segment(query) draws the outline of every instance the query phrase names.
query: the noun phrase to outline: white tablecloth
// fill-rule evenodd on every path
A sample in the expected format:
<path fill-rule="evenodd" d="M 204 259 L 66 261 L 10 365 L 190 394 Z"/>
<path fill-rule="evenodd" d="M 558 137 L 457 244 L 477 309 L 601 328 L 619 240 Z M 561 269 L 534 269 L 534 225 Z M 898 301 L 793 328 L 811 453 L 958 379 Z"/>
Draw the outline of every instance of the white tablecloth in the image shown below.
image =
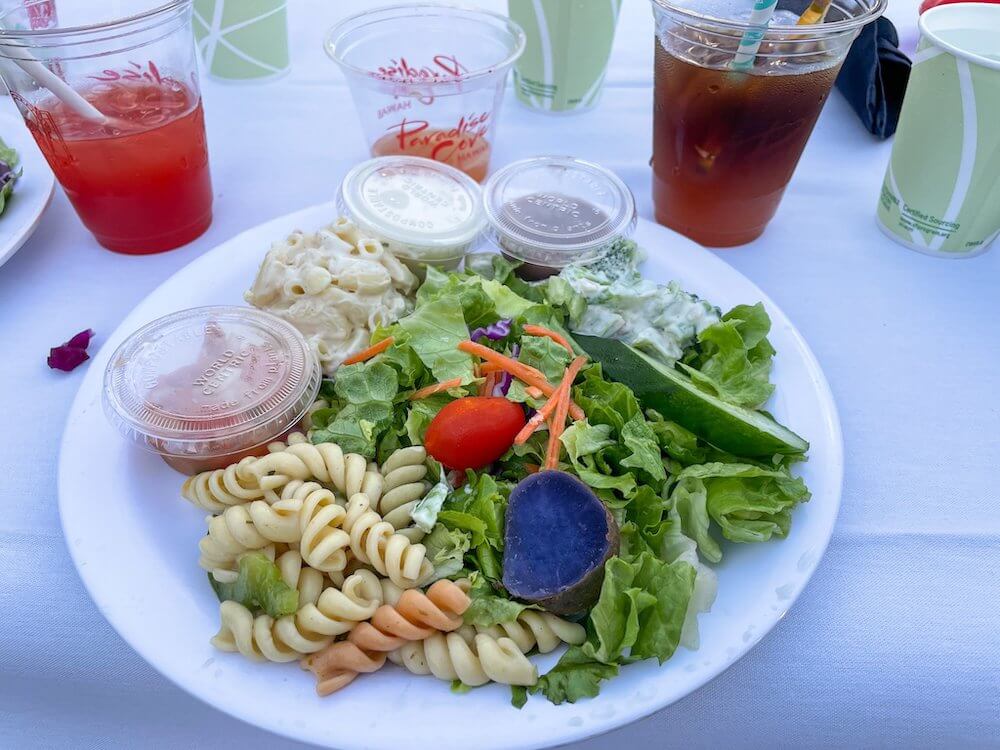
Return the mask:
<path fill-rule="evenodd" d="M 587 750 L 633 747 L 997 746 L 1000 741 L 1000 378 L 1000 251 L 962 263 L 919 256 L 885 239 L 874 226 L 873 210 L 890 147 L 871 138 L 838 94 L 831 96 L 775 220 L 759 242 L 719 253 L 767 291 L 801 328 L 827 373 L 843 418 L 847 465 L 842 512 L 829 550 L 815 577 L 789 615 L 747 657 L 703 689 L 647 720 L 575 746 Z M 321 34 L 335 19 L 364 3 L 292 0 L 293 75 L 272 84 L 249 87 L 204 86 L 216 199 L 216 220 L 207 234 L 188 247 L 159 256 L 134 258 L 111 254 L 96 245 L 58 192 L 34 238 L 0 271 L 0 414 L 8 436 L 0 456 L 0 747 L 302 748 L 236 721 L 195 700 L 153 671 L 102 619 L 81 586 L 60 534 L 56 495 L 57 444 L 82 371 L 67 375 L 45 368 L 46 349 L 86 326 L 98 331 L 97 346 L 135 304 L 173 272 L 235 233 L 273 217 L 328 199 L 349 166 L 366 156 L 360 128 L 342 81 L 320 49 Z M 523 110 L 507 97 L 494 164 L 537 153 L 570 153 L 608 165 L 630 183 L 643 216 L 650 217 L 652 20 L 646 0 L 629 0 L 624 10 L 603 103 L 591 114 L 557 120 Z M 916 39 L 914 1 L 894 0 L 889 12 L 910 48 Z M 100 503 L 100 467 L 94 467 L 94 503 Z"/>

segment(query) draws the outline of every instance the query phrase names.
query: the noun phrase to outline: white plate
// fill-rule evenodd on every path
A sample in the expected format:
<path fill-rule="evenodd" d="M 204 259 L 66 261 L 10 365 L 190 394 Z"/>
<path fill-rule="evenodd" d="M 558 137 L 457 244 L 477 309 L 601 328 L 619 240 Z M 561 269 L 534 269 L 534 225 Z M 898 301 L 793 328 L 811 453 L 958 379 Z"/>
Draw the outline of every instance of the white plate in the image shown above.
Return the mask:
<path fill-rule="evenodd" d="M 53 194 L 55 181 L 52 172 L 20 117 L 0 111 L 0 136 L 8 146 L 13 148 L 18 152 L 23 173 L 14 186 L 13 192 L 0 219 L 0 267 L 27 241 L 35 230 Z"/>
<path fill-rule="evenodd" d="M 724 307 L 763 299 L 774 322 L 771 339 L 778 351 L 774 376 L 779 388 L 771 407 L 777 418 L 811 441 L 811 459 L 801 470 L 813 493 L 812 501 L 796 510 L 789 539 L 758 545 L 728 545 L 719 572 L 719 596 L 711 613 L 700 616 L 702 647 L 696 652 L 680 649 L 662 668 L 651 662 L 629 666 L 604 686 L 599 698 L 555 707 L 536 695 L 520 712 L 509 705 L 509 688 L 492 685 L 458 696 L 432 677 L 413 677 L 391 665 L 327 699 L 316 697 L 312 676 L 291 665 L 260 664 L 214 650 L 207 642 L 218 627 L 218 604 L 197 561 L 197 542 L 205 530 L 203 514 L 178 497 L 182 478 L 155 456 L 127 445 L 105 421 L 100 402 L 101 380 L 109 355 L 125 336 L 152 319 L 185 307 L 239 302 L 269 244 L 295 228 L 316 228 L 334 217 L 333 206 L 320 206 L 272 221 L 236 237 L 190 264 L 156 290 L 128 316 L 93 360 L 70 414 L 62 445 L 59 480 L 60 509 L 66 541 L 84 583 L 102 613 L 139 654 L 170 680 L 218 709 L 263 728 L 301 740 L 338 748 L 434 747 L 438 750 L 542 747 L 592 736 L 646 716 L 697 689 L 739 659 L 784 615 L 811 576 L 830 538 L 840 499 L 843 462 L 839 421 L 826 380 L 808 347 L 786 316 L 752 283 L 710 253 L 651 222 L 640 222 L 638 237 L 651 256 L 644 271 L 655 279 L 678 278 L 686 287 Z M 556 659 L 551 655 L 538 661 L 543 673 Z"/>

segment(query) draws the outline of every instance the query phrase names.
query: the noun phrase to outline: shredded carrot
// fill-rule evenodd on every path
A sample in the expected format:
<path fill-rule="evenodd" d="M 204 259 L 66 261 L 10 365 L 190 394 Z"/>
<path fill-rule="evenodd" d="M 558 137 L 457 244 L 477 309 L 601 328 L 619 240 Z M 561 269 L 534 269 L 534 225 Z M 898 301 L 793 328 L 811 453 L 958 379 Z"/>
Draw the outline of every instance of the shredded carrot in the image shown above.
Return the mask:
<path fill-rule="evenodd" d="M 557 404 L 557 396 L 559 389 L 546 402 L 528 421 L 515 437 L 514 444 L 519 445 L 525 443 L 549 415 L 553 413 Z"/>
<path fill-rule="evenodd" d="M 527 463 L 523 466 L 528 473 L 536 473 L 542 469 L 539 465 L 531 463 Z"/>
<path fill-rule="evenodd" d="M 585 362 L 585 357 L 579 357 L 566 368 L 563 380 L 550 397 L 515 437 L 514 444 L 524 444 L 544 421 L 558 411 L 560 400 L 564 395 L 566 402 L 566 409 L 563 413 L 562 422 L 565 423 L 567 412 L 569 408 L 569 395 L 573 381 Z"/>
<path fill-rule="evenodd" d="M 458 344 L 458 349 L 465 352 L 479 357 L 486 361 L 487 365 L 492 364 L 509 373 L 530 386 L 535 386 L 546 396 L 552 396 L 556 389 L 545 377 L 540 371 L 535 368 L 501 354 L 480 344 L 467 340 Z M 581 409 L 575 404 L 571 402 L 569 414 L 576 420 L 583 419 L 584 415 Z"/>
<path fill-rule="evenodd" d="M 552 398 L 558 400 L 550 425 L 549 438 L 544 469 L 557 469 L 561 446 L 560 438 L 564 430 L 569 410 L 571 389 L 574 380 L 587 359 L 581 356 L 576 358 L 566 369 L 563 379 L 559 386 L 558 395 Z"/>
<path fill-rule="evenodd" d="M 394 338 L 390 336 L 364 350 L 349 357 L 343 361 L 342 365 L 350 365 L 365 361 L 372 358 L 388 349 L 394 342 Z"/>
<path fill-rule="evenodd" d="M 483 363 L 478 366 L 480 374 L 486 374 L 500 372 L 505 372 L 505 370 L 502 366 L 495 364 L 487 362 L 488 363 Z"/>
<path fill-rule="evenodd" d="M 419 400 L 443 391 L 453 388 L 461 386 L 462 382 L 462 378 L 458 377 L 430 385 L 413 392 L 409 397 L 410 401 Z"/>
<path fill-rule="evenodd" d="M 566 339 L 558 333 L 542 326 L 531 324 L 524 324 L 523 329 L 524 333 L 534 336 L 544 337 L 548 338 L 568 350 L 571 354 L 575 353 L 572 347 Z"/>
<path fill-rule="evenodd" d="M 540 389 L 535 386 L 528 386 L 525 390 L 526 394 L 532 398 L 539 399 L 544 397 L 543 393 Z"/>
<path fill-rule="evenodd" d="M 493 372 L 489 372 L 485 377 L 479 387 L 479 396 L 492 396 L 497 382 L 497 373 Z"/>

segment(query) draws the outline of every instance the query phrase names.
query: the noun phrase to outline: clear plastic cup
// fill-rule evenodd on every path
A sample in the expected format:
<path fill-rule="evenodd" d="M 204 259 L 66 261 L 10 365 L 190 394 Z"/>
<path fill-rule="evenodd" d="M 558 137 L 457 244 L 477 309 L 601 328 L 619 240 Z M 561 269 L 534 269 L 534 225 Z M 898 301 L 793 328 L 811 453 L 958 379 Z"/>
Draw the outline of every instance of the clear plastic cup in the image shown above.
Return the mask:
<path fill-rule="evenodd" d="M 651 0 L 656 26 L 653 125 L 652 193 L 656 220 L 706 246 L 727 247 L 748 243 L 760 236 L 775 212 L 846 55 L 861 28 L 881 16 L 887 0 L 833 0 L 822 23 L 796 25 L 802 3 L 780 0 L 752 63 L 746 69 L 733 64 L 744 37 L 762 31 L 748 22 L 752 4 L 720 0 Z"/>
<path fill-rule="evenodd" d="M 205 127 L 191 19 L 191 0 L 121 0 L 117 2 L 60 3 L 58 17 L 52 11 L 51 0 L 28 0 L 0 13 L 0 74 L 35 140 L 84 224 L 107 249 L 128 254 L 147 254 L 168 250 L 192 241 L 207 229 L 212 219 L 212 195 Z"/>
<path fill-rule="evenodd" d="M 445 270 L 455 270 L 481 232 L 485 223 L 481 199 L 481 188 L 474 180 L 458 169 L 426 158 L 405 156 L 388 156 L 375 158 L 357 165 L 344 178 L 337 198 L 338 210 L 354 221 L 361 230 L 383 242 L 389 250 L 421 276 L 425 265 L 432 265 Z"/>
<path fill-rule="evenodd" d="M 319 363 L 303 336 L 292 325 L 271 314 L 250 307 L 214 306 L 180 311 L 151 322 L 128 337 L 113 354 L 105 371 L 103 403 L 107 417 L 126 439 L 144 449 L 158 454 L 173 468 L 187 474 L 224 467 L 247 456 L 266 454 L 268 444 L 297 428 L 316 398 L 322 377 Z"/>
<path fill-rule="evenodd" d="M 521 28 L 507 17 L 490 12 L 440 5 L 402 5 L 366 11 L 343 21 L 328 32 L 325 45 L 327 52 L 345 73 L 373 157 L 398 154 L 431 158 L 458 168 L 479 182 L 486 178 L 508 71 L 525 48 L 525 35 Z"/>
<path fill-rule="evenodd" d="M 608 252 L 616 242 L 631 237 L 637 222 L 634 197 L 623 181 L 611 171 L 594 163 L 569 157 L 543 156 L 513 162 L 492 175 L 484 188 L 484 203 L 487 221 L 486 233 L 508 258 L 522 262 L 517 272 L 523 279 L 538 280 L 556 274 L 569 264 L 594 262 Z"/>

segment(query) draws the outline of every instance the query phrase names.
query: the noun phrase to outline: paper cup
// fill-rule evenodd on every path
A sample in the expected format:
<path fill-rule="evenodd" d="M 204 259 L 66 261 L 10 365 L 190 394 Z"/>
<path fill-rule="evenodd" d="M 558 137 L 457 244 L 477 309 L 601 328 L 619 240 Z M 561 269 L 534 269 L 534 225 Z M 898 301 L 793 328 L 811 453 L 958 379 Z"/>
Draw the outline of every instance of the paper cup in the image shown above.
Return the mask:
<path fill-rule="evenodd" d="M 525 52 L 515 65 L 514 79 L 515 91 L 520 102 L 531 108 L 552 113 L 569 113 L 587 110 L 595 106 L 599 99 L 610 55 L 622 0 L 588 0 L 584 2 L 570 2 L 566 0 L 509 0 L 509 16 L 525 30 L 527 41 Z"/>
<path fill-rule="evenodd" d="M 917 51 L 877 209 L 877 222 L 889 237 L 916 251 L 941 257 L 964 258 L 984 253 L 1000 232 L 1000 44 L 1000 4 L 960 3 L 934 7 L 920 17 L 921 40 Z"/>
<path fill-rule="evenodd" d="M 287 73 L 290 67 L 286 0 L 194 0 L 194 30 L 205 73 L 213 78 L 229 82 L 257 82 L 277 78 Z"/>

